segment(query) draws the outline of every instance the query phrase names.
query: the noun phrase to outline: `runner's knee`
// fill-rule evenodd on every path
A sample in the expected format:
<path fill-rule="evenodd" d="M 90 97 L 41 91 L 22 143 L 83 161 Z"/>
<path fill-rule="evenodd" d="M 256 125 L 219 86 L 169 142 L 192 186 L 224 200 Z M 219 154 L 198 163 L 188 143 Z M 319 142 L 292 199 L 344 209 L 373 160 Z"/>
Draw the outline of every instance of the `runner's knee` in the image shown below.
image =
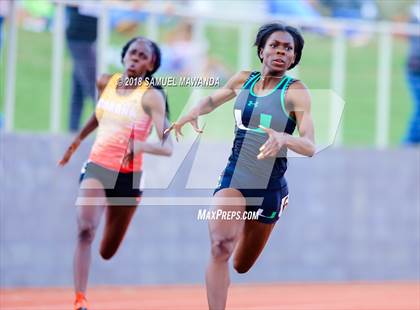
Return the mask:
<path fill-rule="evenodd" d="M 234 238 L 229 238 L 223 237 L 221 238 L 217 238 L 211 241 L 211 254 L 213 259 L 219 261 L 228 261 L 233 251 L 234 247 Z"/>

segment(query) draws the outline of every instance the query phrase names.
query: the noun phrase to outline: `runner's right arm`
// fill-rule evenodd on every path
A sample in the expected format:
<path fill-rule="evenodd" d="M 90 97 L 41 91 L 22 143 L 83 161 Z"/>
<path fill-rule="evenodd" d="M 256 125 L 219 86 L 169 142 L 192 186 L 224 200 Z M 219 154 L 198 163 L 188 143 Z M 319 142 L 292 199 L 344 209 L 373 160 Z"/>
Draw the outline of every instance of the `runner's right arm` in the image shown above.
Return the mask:
<path fill-rule="evenodd" d="M 67 149 L 62 158 L 59 162 L 59 165 L 64 166 L 70 159 L 73 154 L 77 149 L 82 141 L 92 132 L 98 127 L 98 122 L 96 117 L 95 110 L 92 115 L 87 122 L 76 136 L 70 145 Z M 99 99 L 112 75 L 104 74 L 97 80 L 98 97 Z"/>
<path fill-rule="evenodd" d="M 238 88 L 240 89 L 251 73 L 248 71 L 240 71 L 231 78 L 229 80 L 222 88 L 217 90 L 210 95 L 200 100 L 198 104 L 193 107 L 187 114 L 183 116 L 176 122 L 171 125 L 165 132 L 166 133 L 174 129 L 177 141 L 180 134 L 182 136 L 181 128 L 187 123 L 191 123 L 196 132 L 202 133 L 202 130 L 198 128 L 198 116 L 208 114 L 221 105 L 236 97 Z"/>

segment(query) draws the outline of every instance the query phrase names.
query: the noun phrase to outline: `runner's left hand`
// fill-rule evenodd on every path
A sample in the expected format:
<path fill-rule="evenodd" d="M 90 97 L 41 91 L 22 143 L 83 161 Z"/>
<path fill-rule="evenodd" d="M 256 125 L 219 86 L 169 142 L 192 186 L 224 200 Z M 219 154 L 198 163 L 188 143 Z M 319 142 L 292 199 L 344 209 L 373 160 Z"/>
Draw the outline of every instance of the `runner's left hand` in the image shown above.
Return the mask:
<path fill-rule="evenodd" d="M 278 132 L 270 128 L 267 128 L 260 125 L 259 127 L 263 130 L 268 134 L 268 140 L 261 146 L 259 150 L 260 152 L 257 157 L 260 160 L 265 159 L 271 157 L 276 157 L 281 148 L 285 146 L 287 142 L 287 134 L 280 132 Z"/>

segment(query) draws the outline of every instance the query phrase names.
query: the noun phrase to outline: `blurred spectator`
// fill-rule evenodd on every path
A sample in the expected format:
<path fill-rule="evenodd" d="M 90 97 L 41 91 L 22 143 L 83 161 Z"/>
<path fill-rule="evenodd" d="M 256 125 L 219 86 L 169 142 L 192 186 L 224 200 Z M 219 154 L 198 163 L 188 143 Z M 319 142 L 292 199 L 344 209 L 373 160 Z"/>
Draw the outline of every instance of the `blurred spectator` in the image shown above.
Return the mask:
<path fill-rule="evenodd" d="M 267 0 L 268 10 L 270 14 L 278 14 L 283 15 L 300 17 L 306 19 L 312 19 L 317 20 L 320 16 L 319 12 L 314 8 L 311 1 L 305 0 Z"/>
<path fill-rule="evenodd" d="M 139 24 L 146 22 L 150 14 L 144 9 L 151 8 L 158 9 L 163 11 L 163 14 L 157 14 L 159 24 L 166 24 L 173 19 L 169 15 L 174 8 L 175 4 L 171 2 L 139 0 L 114 0 L 112 9 L 109 13 L 111 29 L 114 29 L 118 32 L 131 37 L 135 36 L 139 31 Z M 178 4 L 179 0 L 175 2 Z"/>
<path fill-rule="evenodd" d="M 146 5 L 148 1 L 130 1 L 130 7 L 125 8 L 123 7 L 120 8 L 118 7 L 113 8 L 110 12 L 110 20 L 111 28 L 116 30 L 121 33 L 133 36 L 138 29 L 138 23 L 143 22 L 148 18 L 148 14 L 142 11 L 142 7 Z M 114 5 L 119 2 L 123 3 L 127 3 L 127 1 L 114 1 Z"/>
<path fill-rule="evenodd" d="M 413 110 L 404 142 L 407 144 L 420 144 L 420 36 L 413 36 L 415 35 L 409 37 L 409 44 L 408 59 L 406 67 L 407 77 L 408 83 L 412 98 L 413 106 Z M 411 9 L 411 22 L 420 27 L 420 1 L 416 1 L 416 2 Z"/>
<path fill-rule="evenodd" d="M 346 1 L 340 0 L 319 0 L 322 4 L 330 10 L 331 17 L 337 18 L 358 19 L 362 18 L 361 11 L 363 0 L 344 0 Z"/>
<path fill-rule="evenodd" d="M 319 2 L 329 9 L 331 17 L 335 18 L 344 19 L 376 19 L 378 11 L 375 2 L 371 0 L 319 0 Z M 369 32 L 360 32 L 354 29 L 348 28 L 346 30 L 346 35 L 350 38 L 353 45 L 357 46 L 361 46 L 367 44 L 371 36 Z"/>
<path fill-rule="evenodd" d="M 335 18 L 350 19 L 374 19 L 377 17 L 378 11 L 376 4 L 373 0 L 319 0 L 319 2 L 329 9 L 331 16 Z"/>
<path fill-rule="evenodd" d="M 54 12 L 54 6 L 51 0 L 39 0 L 35 1 L 31 0 L 22 0 L 21 5 L 23 9 L 20 13 L 21 14 L 20 18 L 23 19 L 23 27 L 27 30 L 40 32 L 49 30 L 51 28 L 51 24 Z"/>
<path fill-rule="evenodd" d="M 5 1 L 0 1 L 0 55 L 1 55 L 3 36 L 3 24 L 8 12 L 9 6 L 9 2 Z"/>
<path fill-rule="evenodd" d="M 190 22 L 184 21 L 180 21 L 175 27 L 164 36 L 163 42 L 161 45 L 163 56 L 161 70 L 168 73 L 189 74 L 193 72 L 199 65 L 199 61 L 204 58 L 207 51 L 207 46 L 201 42 L 194 42 L 193 37 L 193 26 Z"/>
<path fill-rule="evenodd" d="M 66 33 L 66 38 L 73 64 L 72 79 L 72 87 L 71 94 L 69 127 L 70 131 L 77 131 L 79 127 L 82 112 L 85 99 L 89 98 L 95 103 L 96 61 L 96 49 L 97 27 L 97 17 L 86 8 L 81 5 L 79 6 L 66 6 L 66 13 L 67 22 Z"/>
<path fill-rule="evenodd" d="M 172 73 L 183 75 L 188 75 L 200 73 L 204 76 L 210 77 L 220 77 L 221 81 L 225 81 L 229 77 L 231 73 L 222 62 L 215 58 L 208 55 L 208 49 L 207 42 L 194 40 L 193 35 L 193 23 L 184 20 L 179 22 L 177 26 L 173 28 L 170 32 L 165 35 L 164 41 L 161 45 L 162 51 L 162 63 L 161 72 Z"/>
<path fill-rule="evenodd" d="M 3 24 L 6 17 L 8 13 L 9 7 L 9 2 L 5 1 L 0 1 L 0 59 L 2 60 L 3 58 L 1 57 L 2 53 L 3 39 Z M 3 113 L 0 112 L 0 130 L 2 130 L 4 126 L 4 120 Z"/>
<path fill-rule="evenodd" d="M 304 25 L 300 28 L 305 31 L 315 32 L 315 33 L 323 35 L 326 34 L 326 30 L 322 28 L 316 26 L 318 21 L 321 16 L 320 12 L 318 10 L 317 4 L 318 4 L 316 0 L 266 0 L 267 9 L 269 14 L 275 14 L 282 15 L 290 17 L 296 17 L 311 22 L 313 26 Z"/>
<path fill-rule="evenodd" d="M 157 15 L 157 22 L 159 26 L 164 25 L 166 29 L 170 29 L 165 35 L 161 45 L 162 55 L 161 74 L 191 75 L 200 73 L 204 76 L 219 77 L 222 82 L 228 78 L 231 73 L 221 61 L 214 57 L 208 56 L 208 45 L 206 40 L 198 40 L 194 37 L 193 30 L 194 25 L 190 21 L 173 16 L 173 10 L 177 10 L 187 9 L 191 12 L 206 12 L 214 10 L 216 2 L 204 1 L 188 1 L 164 2 L 140 1 L 120 1 L 113 1 L 114 4 L 123 3 L 122 7 L 115 7 L 110 13 L 111 28 L 125 35 L 135 36 L 139 32 L 138 25 L 146 21 L 149 15 L 144 8 L 159 6 L 161 13 Z M 112 47 L 107 50 L 107 62 L 117 67 L 121 66 L 119 58 L 120 48 Z M 236 8 L 239 5 L 234 3 Z"/>

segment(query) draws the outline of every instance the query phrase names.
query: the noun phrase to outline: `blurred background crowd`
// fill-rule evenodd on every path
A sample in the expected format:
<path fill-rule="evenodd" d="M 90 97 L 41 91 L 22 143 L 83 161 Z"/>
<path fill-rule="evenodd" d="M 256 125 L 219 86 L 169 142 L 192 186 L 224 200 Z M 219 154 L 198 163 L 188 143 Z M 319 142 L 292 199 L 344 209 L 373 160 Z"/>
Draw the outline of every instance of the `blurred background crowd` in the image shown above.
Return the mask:
<path fill-rule="evenodd" d="M 379 42 L 379 32 L 354 26 L 354 20 L 374 22 L 379 26 L 381 21 L 413 24 L 419 26 L 419 1 L 411 0 L 392 1 L 370 0 L 292 0 L 228 1 L 163 1 L 121 0 L 117 1 L 65 1 L 65 43 L 64 65 L 61 73 L 63 89 L 61 93 L 60 131 L 75 131 L 92 111 L 95 98 L 95 76 L 103 72 L 97 69 L 98 39 L 98 21 L 103 3 L 108 6 L 108 23 L 110 38 L 104 52 L 107 72 L 113 72 L 121 69 L 119 53 L 122 45 L 132 37 L 139 35 L 150 36 L 149 16 L 151 8 L 158 12 L 154 39 L 160 44 L 163 56 L 159 75 L 201 75 L 219 77 L 223 83 L 238 69 L 258 69 L 258 61 L 252 51 L 250 63 L 242 64 L 238 49 L 243 23 L 216 18 L 222 16 L 274 16 L 286 17 L 288 22 L 295 20 L 303 22 L 298 24 L 304 32 L 306 43 L 303 60 L 295 74 L 312 89 L 331 89 L 332 53 L 333 39 L 337 34 L 337 30 L 323 26 L 330 20 L 338 20 L 344 23 L 346 57 L 345 61 L 344 86 L 340 94 L 347 104 L 344 114 L 342 127 L 343 143 L 349 145 L 373 145 L 375 141 L 375 125 L 377 121 L 377 94 L 379 57 L 381 46 Z M 56 2 L 49 0 L 16 0 L 18 33 L 13 130 L 46 131 L 49 127 L 51 80 L 52 35 L 56 14 Z M 419 37 L 402 32 L 392 34 L 389 101 L 388 144 L 418 144 L 420 140 L 419 73 L 420 54 Z M 7 23 L 10 1 L 2 0 L 0 4 L 1 61 L 0 68 L 1 80 L 0 95 L 1 127 L 5 122 L 5 98 L 7 31 Z M 179 115 L 190 93 L 188 89 L 168 89 L 174 118 Z M 250 21 L 252 29 L 247 48 L 252 49 L 252 37 L 260 23 Z M 192 17 L 203 14 L 209 19 L 200 20 L 201 36 L 197 36 L 197 20 Z M 178 15 L 174 12 L 187 12 L 192 18 Z M 365 128 L 360 129 L 361 122 Z"/>

